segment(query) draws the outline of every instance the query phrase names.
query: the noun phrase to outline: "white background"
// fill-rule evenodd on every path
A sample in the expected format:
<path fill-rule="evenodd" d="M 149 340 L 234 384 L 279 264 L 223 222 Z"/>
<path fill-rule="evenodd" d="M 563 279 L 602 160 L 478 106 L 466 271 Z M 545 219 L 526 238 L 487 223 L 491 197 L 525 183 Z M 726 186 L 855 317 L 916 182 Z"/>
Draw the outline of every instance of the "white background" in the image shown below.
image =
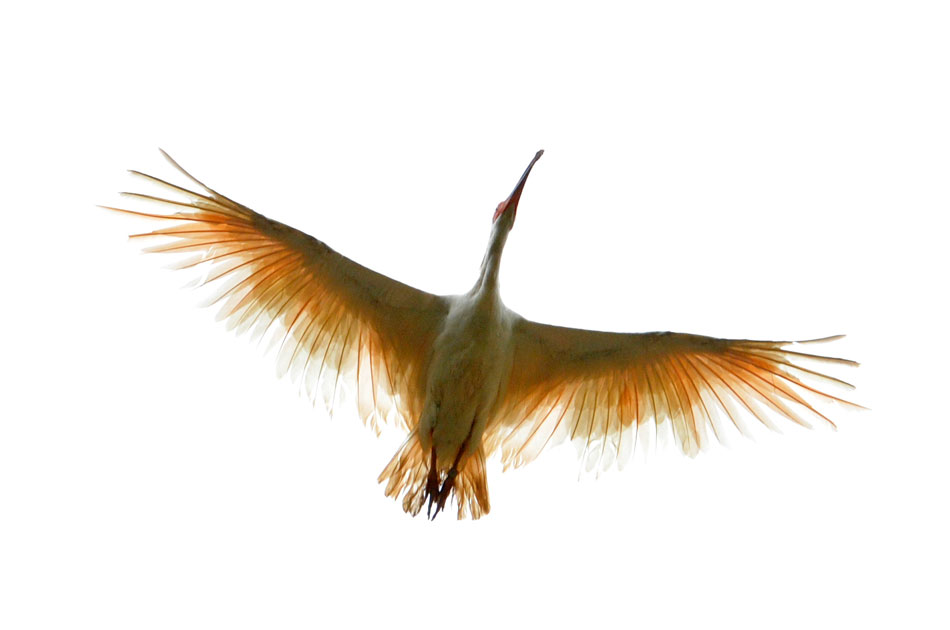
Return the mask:
<path fill-rule="evenodd" d="M 665 2 L 605 4 L 319 4 L 57 3 L 5 10 L 2 22 L 3 346 L 0 436 L 0 626 L 7 628 L 130 628 L 509 627 L 946 627 L 947 562 L 946 244 L 950 165 L 949 22 L 942 2 Z M 349 413 L 329 420 L 273 374 L 273 358 L 226 333 L 158 257 L 140 255 L 124 236 L 151 226 L 94 208 L 140 186 L 124 168 L 175 177 L 157 152 L 159 145 L 217 190 L 308 232 L 364 264 L 431 292 L 462 293 L 474 281 L 493 211 L 538 148 L 546 150 L 527 187 L 505 257 L 502 294 L 510 307 L 539 321 L 610 330 L 675 330 L 729 337 L 800 339 L 848 332 L 848 339 L 820 349 L 863 362 L 861 368 L 834 372 L 858 386 L 849 396 L 872 412 L 827 407 L 840 429 L 758 434 L 686 459 L 665 448 L 619 472 L 579 480 L 573 448 L 564 445 L 514 474 L 490 468 L 492 513 L 478 522 L 408 518 L 374 481 L 402 438 L 394 431 L 377 440 Z"/>

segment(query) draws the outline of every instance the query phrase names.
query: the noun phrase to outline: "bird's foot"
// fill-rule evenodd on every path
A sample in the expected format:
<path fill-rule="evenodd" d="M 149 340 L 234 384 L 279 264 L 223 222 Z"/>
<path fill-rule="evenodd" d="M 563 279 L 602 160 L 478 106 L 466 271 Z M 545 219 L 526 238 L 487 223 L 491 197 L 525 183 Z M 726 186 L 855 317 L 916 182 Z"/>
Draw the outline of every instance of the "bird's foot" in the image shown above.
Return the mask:
<path fill-rule="evenodd" d="M 438 494 L 436 505 L 436 509 L 429 519 L 434 520 L 437 515 L 444 507 L 454 487 L 455 480 L 458 474 L 458 470 L 462 457 L 466 450 L 471 433 L 465 439 L 457 452 L 451 468 L 449 470 Z M 435 453 L 433 447 L 433 469 L 435 465 Z M 432 496 L 430 493 L 430 509 L 431 507 Z"/>
<path fill-rule="evenodd" d="M 434 446 L 431 451 L 431 458 L 425 490 L 425 494 L 428 499 L 427 518 L 434 518 L 431 513 L 433 504 L 435 503 L 440 492 L 439 473 L 438 475 L 436 453 Z"/>
<path fill-rule="evenodd" d="M 442 511 L 454 487 L 455 478 L 457 477 L 457 469 L 453 467 L 447 474 L 446 478 L 438 492 L 435 511 L 429 516 L 430 520 L 434 520 L 440 511 Z M 430 495 L 430 509 L 433 501 L 433 495 Z"/>

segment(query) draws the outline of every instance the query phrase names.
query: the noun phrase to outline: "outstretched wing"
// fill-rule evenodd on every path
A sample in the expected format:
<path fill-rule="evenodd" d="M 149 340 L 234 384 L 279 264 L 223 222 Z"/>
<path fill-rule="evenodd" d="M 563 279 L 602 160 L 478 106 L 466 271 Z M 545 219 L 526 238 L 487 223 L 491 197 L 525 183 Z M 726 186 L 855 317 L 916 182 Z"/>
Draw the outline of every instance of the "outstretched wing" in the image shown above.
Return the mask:
<path fill-rule="evenodd" d="M 137 199 L 160 204 L 174 213 L 154 214 L 115 208 L 108 209 L 169 222 L 170 226 L 130 237 L 134 239 L 164 239 L 145 251 L 192 255 L 176 267 L 205 269 L 203 284 L 214 284 L 218 289 L 210 303 L 221 303 L 219 317 L 240 333 L 251 331 L 253 337 L 267 336 L 278 347 L 278 375 L 287 373 L 304 384 L 309 396 L 323 398 L 331 409 L 345 388 L 355 395 L 360 416 L 378 431 L 378 421 L 394 415 L 407 429 L 416 423 L 421 409 L 429 350 L 448 309 L 445 299 L 413 288 L 355 263 L 305 233 L 265 217 L 205 186 L 162 152 L 168 160 L 203 192 L 196 192 L 136 171 L 131 172 L 182 198 L 178 200 L 137 193 L 122 193 Z"/>
<path fill-rule="evenodd" d="M 853 361 L 815 355 L 785 348 L 794 342 L 732 340 L 665 332 L 634 334 L 608 333 L 551 326 L 520 319 L 513 330 L 514 356 L 512 373 L 500 414 L 487 434 L 490 448 L 500 448 L 504 465 L 519 466 L 534 459 L 545 446 L 569 438 L 578 444 L 587 470 L 627 462 L 636 445 L 640 427 L 652 421 L 658 433 L 669 423 L 675 442 L 684 453 L 693 456 L 708 442 L 707 427 L 718 438 L 726 421 L 744 433 L 741 408 L 773 430 L 769 411 L 807 427 L 807 417 L 834 424 L 807 400 L 808 395 L 852 405 L 819 389 L 822 385 L 853 386 L 807 367 L 808 361 L 857 366 Z M 803 343 L 829 341 L 840 337 L 832 337 Z"/>

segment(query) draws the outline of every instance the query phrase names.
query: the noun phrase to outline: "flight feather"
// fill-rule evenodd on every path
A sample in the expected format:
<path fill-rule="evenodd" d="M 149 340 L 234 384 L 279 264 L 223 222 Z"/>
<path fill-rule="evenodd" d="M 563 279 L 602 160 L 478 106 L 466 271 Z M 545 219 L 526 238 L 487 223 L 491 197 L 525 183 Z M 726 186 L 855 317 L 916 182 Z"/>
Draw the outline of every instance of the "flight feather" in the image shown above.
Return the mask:
<path fill-rule="evenodd" d="M 520 466 L 533 460 L 544 448 L 567 439 L 576 442 L 587 470 L 625 464 L 638 443 L 640 427 L 651 421 L 655 432 L 670 427 L 674 441 L 683 452 L 693 457 L 709 440 L 709 433 L 719 439 L 727 423 L 745 435 L 744 416 L 751 416 L 773 430 L 772 416 L 783 417 L 807 428 L 814 419 L 834 426 L 809 398 L 857 406 L 825 392 L 827 385 L 851 388 L 850 384 L 807 366 L 813 364 L 858 365 L 852 361 L 792 350 L 793 342 L 734 340 L 667 332 L 625 334 L 565 328 L 519 319 L 513 331 L 513 369 L 499 413 L 486 433 L 491 449 L 499 449 L 505 466 Z M 836 337 L 797 343 L 830 341 Z"/>
<path fill-rule="evenodd" d="M 161 241 L 145 250 L 151 252 L 191 255 L 175 265 L 179 268 L 205 268 L 202 283 L 217 287 L 208 304 L 220 305 L 218 317 L 240 333 L 248 332 L 277 346 L 278 371 L 300 381 L 312 398 L 322 397 L 330 407 L 341 397 L 341 389 L 349 389 L 364 422 L 378 430 L 379 422 L 393 416 L 398 424 L 409 430 L 419 416 L 426 375 L 427 355 L 448 307 L 444 299 L 404 284 L 355 263 L 309 235 L 257 213 L 202 184 L 163 152 L 166 158 L 201 191 L 192 190 L 137 171 L 130 172 L 159 186 L 174 197 L 129 193 L 124 195 L 158 204 L 171 211 L 162 215 L 115 208 L 108 209 L 159 220 L 171 224 L 130 238 Z"/>

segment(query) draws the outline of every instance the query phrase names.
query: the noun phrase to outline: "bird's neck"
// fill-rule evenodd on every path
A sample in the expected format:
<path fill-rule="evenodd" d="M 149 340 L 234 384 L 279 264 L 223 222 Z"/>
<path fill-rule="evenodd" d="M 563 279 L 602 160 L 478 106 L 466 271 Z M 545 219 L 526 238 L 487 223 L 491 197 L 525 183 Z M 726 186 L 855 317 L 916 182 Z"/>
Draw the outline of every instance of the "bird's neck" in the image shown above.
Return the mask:
<path fill-rule="evenodd" d="M 484 293 L 488 292 L 497 293 L 498 289 L 498 277 L 503 251 L 511 226 L 505 217 L 501 217 L 494 223 L 490 239 L 481 266 L 480 275 L 471 293 Z"/>

